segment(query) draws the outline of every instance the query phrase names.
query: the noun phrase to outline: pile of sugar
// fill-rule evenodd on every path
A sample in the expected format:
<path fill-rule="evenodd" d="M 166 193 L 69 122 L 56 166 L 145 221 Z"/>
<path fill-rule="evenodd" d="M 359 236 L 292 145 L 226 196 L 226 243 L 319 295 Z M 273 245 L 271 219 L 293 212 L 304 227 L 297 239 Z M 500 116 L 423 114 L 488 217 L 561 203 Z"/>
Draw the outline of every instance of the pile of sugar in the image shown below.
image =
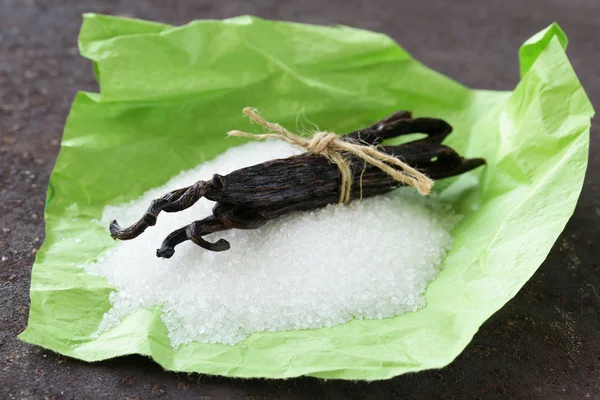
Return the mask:
<path fill-rule="evenodd" d="M 210 252 L 187 242 L 179 246 L 171 259 L 157 259 L 155 252 L 165 236 L 173 230 L 209 215 L 214 204 L 204 199 L 186 211 L 172 214 L 161 213 L 156 225 L 134 240 L 118 243 L 94 263 L 82 266 L 91 274 L 105 277 L 116 290 L 110 297 L 112 308 L 104 317 L 96 335 L 116 326 L 124 316 L 157 304 L 162 305 L 162 318 L 167 327 L 173 348 L 192 341 L 214 343 L 235 344 L 255 332 L 292 330 L 326 327 L 344 323 L 354 318 L 385 318 L 416 310 L 426 305 L 423 294 L 427 284 L 438 274 L 443 259 L 452 242 L 449 231 L 459 219 L 449 207 L 418 195 L 410 188 L 403 188 L 389 194 L 352 203 L 350 207 L 334 205 L 312 212 L 297 213 L 269 222 L 260 229 L 247 231 L 232 230 L 207 236 L 212 242 L 222 237 L 231 242 L 231 250 L 219 253 Z M 105 208 L 102 223 L 106 226 L 114 218 L 123 226 L 132 223 L 142 215 L 151 200 L 173 189 L 189 185 L 199 179 L 210 179 L 214 173 L 225 174 L 236 169 L 271 159 L 293 155 L 297 151 L 285 143 L 273 141 L 263 143 L 253 142 L 228 150 L 215 159 L 180 174 L 162 187 L 151 190 L 131 203 Z"/>

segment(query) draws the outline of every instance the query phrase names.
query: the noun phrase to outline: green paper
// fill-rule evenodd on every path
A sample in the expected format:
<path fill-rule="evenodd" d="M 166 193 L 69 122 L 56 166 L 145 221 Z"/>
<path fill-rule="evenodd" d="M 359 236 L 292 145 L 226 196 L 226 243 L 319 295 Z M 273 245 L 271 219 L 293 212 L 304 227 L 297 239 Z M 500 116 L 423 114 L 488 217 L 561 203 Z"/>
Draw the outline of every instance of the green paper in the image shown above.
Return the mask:
<path fill-rule="evenodd" d="M 167 369 L 239 377 L 283 378 L 305 375 L 327 378 L 378 380 L 418 370 L 444 367 L 459 355 L 485 320 L 515 295 L 543 261 L 574 210 L 583 183 L 588 153 L 590 121 L 594 111 L 565 54 L 566 36 L 555 23 L 533 37 L 520 48 L 521 80 L 513 92 L 471 90 L 425 67 L 385 35 L 346 27 L 324 27 L 269 21 L 247 16 L 223 20 L 196 21 L 181 27 L 87 13 L 78 39 L 82 55 L 93 60 L 101 94 L 81 92 L 77 95 L 66 125 L 61 151 L 52 175 L 46 212 L 46 239 L 32 270 L 30 324 L 20 339 L 82 360 L 95 361 L 132 353 L 147 354 Z M 436 183 L 435 190 L 467 217 L 453 230 L 454 248 L 448 255 L 442 273 L 427 287 L 425 309 L 384 320 L 356 320 L 336 327 L 312 330 L 254 334 L 236 346 L 193 343 L 172 351 L 158 305 L 126 317 L 120 325 L 94 339 L 89 338 L 110 306 L 108 295 L 113 290 L 102 277 L 88 276 L 78 265 L 92 261 L 114 244 L 105 228 L 94 223 L 105 206 L 135 199 L 150 188 L 162 185 L 172 176 L 247 140 L 224 137 L 232 129 L 259 132 L 240 113 L 244 106 L 258 107 L 266 118 L 293 129 L 300 110 L 312 122 L 330 131 L 345 132 L 364 126 L 399 109 L 412 110 L 415 115 L 445 118 L 455 129 L 446 142 L 468 157 L 485 157 L 489 165 L 464 175 Z"/>

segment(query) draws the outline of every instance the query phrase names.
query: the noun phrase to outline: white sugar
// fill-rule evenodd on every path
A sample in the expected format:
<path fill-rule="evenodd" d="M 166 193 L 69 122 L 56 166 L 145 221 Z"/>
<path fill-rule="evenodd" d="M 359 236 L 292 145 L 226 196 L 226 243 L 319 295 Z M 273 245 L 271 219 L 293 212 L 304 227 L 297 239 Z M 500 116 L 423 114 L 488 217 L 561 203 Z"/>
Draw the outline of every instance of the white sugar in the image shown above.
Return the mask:
<path fill-rule="evenodd" d="M 275 220 L 256 230 L 235 230 L 209 235 L 208 240 L 227 239 L 232 249 L 219 253 L 209 252 L 189 242 L 180 245 L 171 259 L 158 259 L 154 254 L 166 235 L 176 229 L 209 215 L 214 204 L 204 199 L 184 212 L 160 215 L 156 225 L 134 240 L 119 242 L 94 263 L 84 266 L 89 273 L 105 277 L 116 290 L 110 297 L 113 308 L 104 316 L 97 334 L 116 326 L 124 316 L 154 305 L 162 305 L 162 318 L 168 329 L 173 347 L 193 341 L 232 344 L 243 340 L 254 332 L 317 328 L 342 324 L 354 318 L 386 318 L 419 309 L 425 305 L 424 292 L 426 286 L 438 273 L 443 259 L 452 242 L 449 231 L 459 219 L 449 208 L 415 194 L 412 188 L 403 188 L 386 195 L 351 203 L 351 207 L 333 205 L 313 212 L 298 213 Z M 180 174 L 162 187 L 151 190 L 135 201 L 115 207 L 105 207 L 102 223 L 106 226 L 114 218 L 123 226 L 131 224 L 143 214 L 151 200 L 177 188 L 187 186 L 200 179 L 209 180 L 215 172 L 222 174 L 270 159 L 288 156 L 298 152 L 286 144 L 274 141 L 265 143 L 252 142 L 229 150 L 213 160 Z"/>

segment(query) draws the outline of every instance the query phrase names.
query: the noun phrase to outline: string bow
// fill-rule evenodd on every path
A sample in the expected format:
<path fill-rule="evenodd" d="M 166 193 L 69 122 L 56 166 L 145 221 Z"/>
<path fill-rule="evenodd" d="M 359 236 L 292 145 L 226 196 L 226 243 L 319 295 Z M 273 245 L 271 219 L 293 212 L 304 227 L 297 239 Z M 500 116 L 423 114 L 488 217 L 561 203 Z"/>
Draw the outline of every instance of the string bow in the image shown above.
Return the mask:
<path fill-rule="evenodd" d="M 247 107 L 242 111 L 249 118 L 265 128 L 270 133 L 260 134 L 254 134 L 237 130 L 229 131 L 228 136 L 249 137 L 257 140 L 275 138 L 304 149 L 309 153 L 322 155 L 338 166 L 341 176 L 339 203 L 348 204 L 351 199 L 352 175 L 350 162 L 344 157 L 343 153 L 349 153 L 382 170 L 397 181 L 415 188 L 420 194 L 425 195 L 429 194 L 434 182 L 427 176 L 397 158 L 378 150 L 374 146 L 370 146 L 343 140 L 337 134 L 330 132 L 317 132 L 308 138 L 297 135 L 287 130 L 278 124 L 267 121 L 260 116 L 254 109 Z"/>

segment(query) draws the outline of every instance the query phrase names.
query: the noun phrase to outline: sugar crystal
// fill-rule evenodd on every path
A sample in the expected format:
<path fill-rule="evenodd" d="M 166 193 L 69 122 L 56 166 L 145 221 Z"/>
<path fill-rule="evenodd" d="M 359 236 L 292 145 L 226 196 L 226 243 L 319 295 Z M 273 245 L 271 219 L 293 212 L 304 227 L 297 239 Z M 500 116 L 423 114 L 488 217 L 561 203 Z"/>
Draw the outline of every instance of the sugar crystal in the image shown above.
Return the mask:
<path fill-rule="evenodd" d="M 418 195 L 412 188 L 402 188 L 388 194 L 355 202 L 349 206 L 333 205 L 315 211 L 291 214 L 270 222 L 257 230 L 233 230 L 207 236 L 210 242 L 223 237 L 231 243 L 231 250 L 214 254 L 188 242 L 177 247 L 175 255 L 169 260 L 156 258 L 155 251 L 166 235 L 174 230 L 211 214 L 214 203 L 203 199 L 189 209 L 178 213 L 161 213 L 156 224 L 134 240 L 118 242 L 95 262 L 84 266 L 88 273 L 105 277 L 116 290 L 109 296 L 112 307 L 105 315 L 95 335 L 117 326 L 123 317 L 154 305 L 162 305 L 162 314 L 173 348 L 191 342 L 236 344 L 255 332 L 319 328 L 341 324 L 353 319 L 387 318 L 420 309 L 425 305 L 424 292 L 427 284 L 436 277 L 452 241 L 449 232 L 459 219 L 448 206 Z M 214 159 L 173 177 L 165 186 L 152 189 L 133 202 L 105 208 L 102 220 L 105 227 L 115 218 L 122 226 L 131 224 L 140 217 L 153 199 L 175 189 L 189 185 L 200 179 L 209 180 L 214 173 L 222 174 L 267 160 L 297 154 L 297 150 L 284 143 L 274 141 L 263 143 L 254 142 L 230 149 Z"/>

